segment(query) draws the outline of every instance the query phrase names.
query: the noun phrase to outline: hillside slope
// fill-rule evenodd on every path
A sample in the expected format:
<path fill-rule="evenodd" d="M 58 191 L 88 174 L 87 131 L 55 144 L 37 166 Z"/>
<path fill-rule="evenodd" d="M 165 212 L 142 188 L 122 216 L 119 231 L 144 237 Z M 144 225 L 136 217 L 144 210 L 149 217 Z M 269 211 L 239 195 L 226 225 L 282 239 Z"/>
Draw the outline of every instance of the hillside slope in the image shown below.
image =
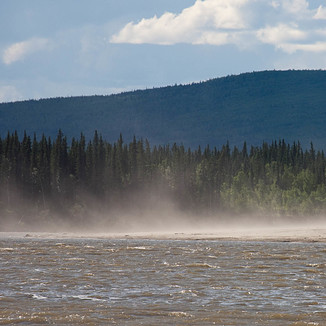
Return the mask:
<path fill-rule="evenodd" d="M 249 144 L 257 145 L 265 141 L 283 138 L 289 142 L 300 140 L 305 147 L 312 141 L 317 148 L 326 149 L 326 71 L 264 71 L 214 79 L 206 82 L 129 92 L 116 95 L 44 99 L 0 104 L 0 129 L 2 138 L 9 131 L 17 130 L 21 135 L 25 129 L 29 135 L 36 131 L 39 136 L 43 133 L 48 136 L 54 137 L 60 127 L 68 137 L 79 137 L 81 131 L 90 139 L 96 128 L 108 142 L 116 140 L 121 132 L 128 141 L 133 136 L 148 138 L 151 144 L 182 143 L 186 146 L 194 147 L 201 145 L 219 146 L 229 140 L 231 145 L 241 145 L 245 140 Z"/>

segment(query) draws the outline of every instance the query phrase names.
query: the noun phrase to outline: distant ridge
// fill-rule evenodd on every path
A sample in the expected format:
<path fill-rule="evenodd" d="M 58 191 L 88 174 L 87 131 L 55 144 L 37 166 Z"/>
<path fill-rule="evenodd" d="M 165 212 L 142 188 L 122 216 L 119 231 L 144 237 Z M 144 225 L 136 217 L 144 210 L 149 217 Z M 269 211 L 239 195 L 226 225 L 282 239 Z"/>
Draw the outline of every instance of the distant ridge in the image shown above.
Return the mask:
<path fill-rule="evenodd" d="M 115 141 L 121 132 L 126 141 L 134 136 L 146 138 L 153 144 L 182 143 L 186 146 L 194 147 L 207 145 L 219 147 L 228 140 L 231 145 L 241 146 L 245 140 L 250 145 L 259 145 L 264 141 L 269 142 L 283 138 L 288 142 L 299 140 L 306 147 L 312 141 L 317 149 L 326 149 L 326 70 L 310 70 L 298 71 L 290 70 L 288 71 L 268 71 L 248 73 L 214 79 L 205 82 L 135 91 L 107 96 L 88 96 L 34 100 L 0 104 L 0 127 L 1 137 L 15 130 L 22 134 L 24 130 L 31 135 L 35 132 L 39 137 L 43 133 L 47 136 L 55 137 L 60 128 L 68 138 L 79 137 L 82 131 L 89 140 L 96 129 L 107 141 Z"/>

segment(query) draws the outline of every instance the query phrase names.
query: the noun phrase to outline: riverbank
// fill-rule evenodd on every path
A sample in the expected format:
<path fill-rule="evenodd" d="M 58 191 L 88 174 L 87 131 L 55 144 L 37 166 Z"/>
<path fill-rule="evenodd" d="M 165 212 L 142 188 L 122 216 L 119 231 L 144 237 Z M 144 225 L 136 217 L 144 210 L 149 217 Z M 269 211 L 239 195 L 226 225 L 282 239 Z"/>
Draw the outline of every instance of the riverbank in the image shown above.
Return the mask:
<path fill-rule="evenodd" d="M 130 239 L 157 240 L 205 240 L 228 241 L 269 241 L 292 242 L 322 242 L 326 243 L 326 227 L 314 225 L 310 227 L 305 226 L 299 227 L 275 227 L 263 228 L 259 227 L 245 228 L 222 228 L 209 230 L 200 230 L 196 231 L 192 230 L 173 232 L 119 232 L 0 232 L 0 239 L 11 238 L 26 238 L 49 239 Z"/>

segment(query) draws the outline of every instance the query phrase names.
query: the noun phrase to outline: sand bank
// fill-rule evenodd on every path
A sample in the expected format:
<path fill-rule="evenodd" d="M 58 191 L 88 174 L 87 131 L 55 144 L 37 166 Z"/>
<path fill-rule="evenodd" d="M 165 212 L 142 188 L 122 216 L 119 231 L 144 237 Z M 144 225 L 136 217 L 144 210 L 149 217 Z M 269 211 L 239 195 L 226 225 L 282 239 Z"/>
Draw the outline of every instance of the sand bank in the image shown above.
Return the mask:
<path fill-rule="evenodd" d="M 16 238 L 45 239 L 106 239 L 127 239 L 172 240 L 205 240 L 228 241 L 269 241 L 292 242 L 322 242 L 326 243 L 326 228 L 310 227 L 301 227 L 295 228 L 291 227 L 275 227 L 271 228 L 249 228 L 245 229 L 229 228 L 222 228 L 208 231 L 202 230 L 195 231 L 161 232 L 160 231 L 152 232 L 66 232 L 0 232 L 0 239 Z"/>

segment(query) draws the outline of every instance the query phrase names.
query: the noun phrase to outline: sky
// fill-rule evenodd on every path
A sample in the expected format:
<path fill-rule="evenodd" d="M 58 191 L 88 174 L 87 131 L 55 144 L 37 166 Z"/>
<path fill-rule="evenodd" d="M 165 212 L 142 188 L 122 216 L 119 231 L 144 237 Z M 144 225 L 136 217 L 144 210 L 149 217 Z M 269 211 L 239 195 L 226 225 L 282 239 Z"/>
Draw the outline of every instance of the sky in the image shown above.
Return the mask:
<path fill-rule="evenodd" d="M 91 0 L 0 0 L 0 102 L 56 97 L 87 95 L 104 95 L 131 90 L 197 82 L 224 76 L 263 70 L 312 69 L 326 69 L 326 0 L 316 0 Z"/>

